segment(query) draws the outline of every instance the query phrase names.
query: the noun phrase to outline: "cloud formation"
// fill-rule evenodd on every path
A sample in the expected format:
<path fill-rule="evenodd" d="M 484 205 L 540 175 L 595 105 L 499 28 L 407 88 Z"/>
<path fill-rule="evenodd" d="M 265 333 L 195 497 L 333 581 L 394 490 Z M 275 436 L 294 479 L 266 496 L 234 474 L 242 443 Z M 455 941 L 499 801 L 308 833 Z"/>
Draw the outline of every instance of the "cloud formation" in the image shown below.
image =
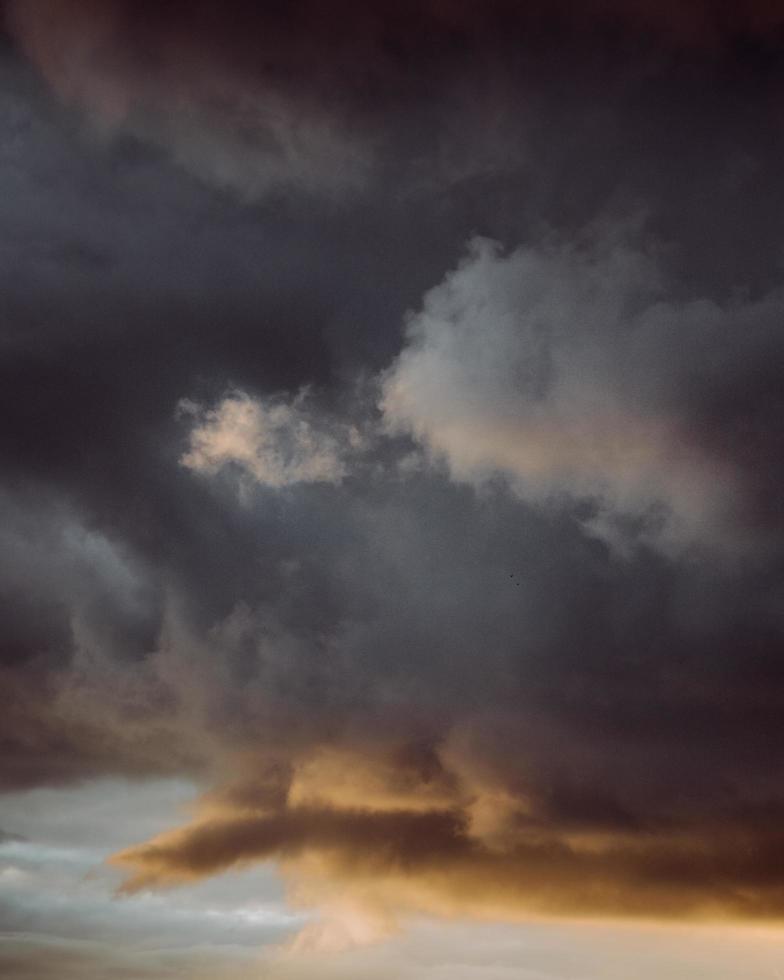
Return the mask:
<path fill-rule="evenodd" d="M 304 393 L 291 403 L 263 404 L 240 392 L 226 397 L 216 408 L 205 412 L 190 401 L 180 402 L 180 413 L 195 416 L 196 422 L 190 434 L 190 449 L 181 459 L 182 465 L 198 473 L 213 474 L 231 463 L 259 485 L 277 489 L 299 483 L 339 483 L 346 472 L 342 457 L 348 448 L 352 433 L 346 428 L 342 433 L 343 445 L 330 433 L 316 429 L 303 407 Z M 360 437 L 355 432 L 354 442 Z"/>
<path fill-rule="evenodd" d="M 87 110 L 102 131 L 123 129 L 170 152 L 177 163 L 199 177 L 251 200 L 292 187 L 337 196 L 357 189 L 363 183 L 369 149 L 362 138 L 353 135 L 339 104 L 327 113 L 273 64 L 263 67 L 253 57 L 260 52 L 274 63 L 281 34 L 272 17 L 266 23 L 245 4 L 246 35 L 241 24 L 231 46 L 221 47 L 221 38 L 232 38 L 231 19 L 197 5 L 181 19 L 176 4 L 140 11 L 133 4 L 100 0 L 48 0 L 38 10 L 17 2 L 8 5 L 9 24 L 64 102 Z M 267 41 L 261 52 L 248 51 L 247 42 L 266 26 Z M 288 51 L 303 66 L 308 50 Z M 193 30 L 179 28 L 190 21 Z"/>
<path fill-rule="evenodd" d="M 9 32 L 1 55 L 0 340 L 0 806 L 14 791 L 96 785 L 99 778 L 187 777 L 198 798 L 179 826 L 125 828 L 109 847 L 136 896 L 270 861 L 284 873 L 294 902 L 329 909 L 342 923 L 335 934 L 314 924 L 300 942 L 333 947 L 386 934 L 420 912 L 485 919 L 541 915 L 780 919 L 782 642 L 782 228 L 780 111 L 784 72 L 778 12 L 763 4 L 342 3 L 212 4 L 48 1 L 5 4 Z"/>
<path fill-rule="evenodd" d="M 559 496 L 594 502 L 597 512 L 589 521 L 598 534 L 623 542 L 623 521 L 650 542 L 676 547 L 680 541 L 720 541 L 749 506 L 743 493 L 774 493 L 778 474 L 771 473 L 771 487 L 761 487 L 758 469 L 744 487 L 743 446 L 709 444 L 700 417 L 706 402 L 717 400 L 737 379 L 737 369 L 760 374 L 783 353 L 780 329 L 782 298 L 778 290 L 754 303 L 733 302 L 723 306 L 701 298 L 670 300 L 654 256 L 628 240 L 623 228 L 594 231 L 584 243 L 544 243 L 503 254 L 498 243 L 475 239 L 458 268 L 426 295 L 421 312 L 409 316 L 406 346 L 383 381 L 382 409 L 389 428 L 409 432 L 433 454 L 444 457 L 454 477 L 479 484 L 496 474 L 505 475 L 521 498 L 557 506 Z M 766 429 L 764 402 L 742 407 L 763 453 L 774 450 L 775 426 Z"/>
<path fill-rule="evenodd" d="M 187 171 L 250 202 L 293 192 L 344 200 L 381 178 L 391 163 L 428 129 L 427 165 L 414 165 L 414 182 L 460 178 L 490 167 L 507 169 L 505 157 L 517 141 L 502 129 L 514 127 L 519 103 L 493 61 L 524 59 L 523 71 L 514 68 L 515 82 L 534 103 L 538 86 L 525 62 L 538 71 L 542 55 L 558 54 L 561 36 L 581 59 L 616 30 L 641 48 L 686 49 L 710 56 L 743 39 L 764 37 L 782 25 L 781 13 L 765 1 L 724 3 L 702 0 L 685 4 L 592 0 L 518 3 L 501 0 L 479 6 L 459 0 L 332 2 L 329 15 L 316 0 L 297 0 L 284 8 L 237 0 L 218 9 L 199 3 L 138 4 L 125 0 L 8 0 L 5 17 L 13 35 L 65 104 L 85 110 L 102 132 L 126 132 L 165 151 Z M 496 125 L 488 120 L 462 82 L 466 76 L 498 103 Z M 467 113 L 473 118 L 480 146 L 468 152 L 456 132 Z M 448 111 L 434 120 L 428 109 L 432 101 Z"/>
<path fill-rule="evenodd" d="M 647 828 L 645 833 L 619 814 L 602 829 L 559 827 L 557 820 L 541 823 L 518 799 L 516 812 L 502 834 L 485 835 L 479 822 L 473 827 L 470 810 L 288 807 L 282 811 L 206 819 L 113 856 L 113 863 L 132 872 L 124 887 L 129 892 L 188 883 L 222 871 L 273 858 L 282 862 L 302 901 L 324 905 L 350 900 L 393 930 L 399 914 L 473 915 L 483 919 L 518 921 L 532 915 L 636 916 L 685 919 L 781 919 L 784 897 L 775 869 L 782 845 L 779 832 L 751 832 L 741 824 Z M 471 806 L 495 802 L 474 799 Z"/>

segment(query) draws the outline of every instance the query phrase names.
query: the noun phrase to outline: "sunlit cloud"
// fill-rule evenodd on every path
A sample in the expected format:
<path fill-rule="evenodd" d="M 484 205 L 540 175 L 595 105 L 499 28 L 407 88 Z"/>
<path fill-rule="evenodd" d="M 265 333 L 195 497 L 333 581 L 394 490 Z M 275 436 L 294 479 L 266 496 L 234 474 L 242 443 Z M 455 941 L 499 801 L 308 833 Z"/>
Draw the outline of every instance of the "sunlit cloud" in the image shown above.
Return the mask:
<path fill-rule="evenodd" d="M 195 416 L 195 424 L 190 434 L 190 449 L 181 459 L 182 465 L 196 472 L 213 474 L 231 464 L 257 484 L 276 489 L 300 483 L 339 483 L 346 474 L 344 455 L 351 450 L 354 434 L 348 426 L 334 432 L 319 427 L 305 407 L 305 394 L 290 402 L 264 404 L 242 393 L 227 396 L 215 409 L 205 410 L 188 401 L 180 402 L 180 413 Z"/>

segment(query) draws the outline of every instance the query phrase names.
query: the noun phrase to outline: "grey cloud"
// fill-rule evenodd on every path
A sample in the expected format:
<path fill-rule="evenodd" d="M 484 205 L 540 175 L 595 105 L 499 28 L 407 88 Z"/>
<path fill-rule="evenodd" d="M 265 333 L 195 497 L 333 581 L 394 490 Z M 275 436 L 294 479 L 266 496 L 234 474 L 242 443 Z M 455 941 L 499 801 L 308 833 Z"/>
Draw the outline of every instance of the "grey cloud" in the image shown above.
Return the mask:
<path fill-rule="evenodd" d="M 25 8 L 28 63 L 18 49 L 2 49 L 0 196 L 0 461 L 3 475 L 0 596 L 3 601 L 2 787 L 64 786 L 108 775 L 185 774 L 205 786 L 201 807 L 235 815 L 289 805 L 457 810 L 489 848 L 526 836 L 641 842 L 652 834 L 763 841 L 780 820 L 781 588 L 781 148 L 777 136 L 783 68 L 777 43 L 734 13 L 721 28 L 725 44 L 671 43 L 673 6 L 586 28 L 549 15 L 526 30 L 491 11 L 430 34 L 395 15 L 387 32 L 336 21 L 302 47 L 287 4 L 275 33 L 240 37 L 225 17 L 178 26 L 187 4 L 145 4 L 132 32 L 102 32 L 101 18 L 131 5 L 62 3 Z M 260 472 L 238 503 L 235 479 L 186 467 L 193 431 L 220 432 L 227 392 L 242 392 L 253 412 L 283 406 L 285 438 L 303 421 L 311 446 L 328 447 L 326 469 L 280 465 L 272 481 L 257 450 L 199 457 L 210 471 L 224 461 Z M 374 143 L 376 163 L 360 194 L 319 180 L 343 167 L 343 117 L 353 138 Z M 262 138 L 277 105 L 284 129 L 301 117 L 304 163 L 269 194 L 289 156 Z M 385 412 L 403 428 L 348 454 L 350 425 L 375 433 L 380 420 L 366 393 L 389 367 Z M 258 113 L 258 51 L 273 54 L 276 95 L 243 145 L 242 98 Z M 122 111 L 108 132 L 92 126 L 103 81 Z M 54 99 L 47 85 L 83 38 L 89 50 Z M 446 453 L 449 467 L 423 465 L 418 440 Z M 537 474 L 517 443 L 521 430 L 543 455 Z M 226 101 L 210 106 L 219 67 L 229 65 Z M 182 52 L 208 49 L 204 84 Z M 646 223 L 618 235 L 619 215 L 643 211 Z M 175 414 L 181 398 L 201 407 L 195 418 Z M 727 849 L 716 848 L 717 862 L 734 875 Z M 375 63 L 343 55 L 384 51 Z"/>
<path fill-rule="evenodd" d="M 216 52 L 209 36 L 179 36 L 163 14 L 158 35 L 152 22 L 147 39 L 149 49 L 134 56 L 125 46 L 129 31 L 146 27 L 124 3 L 67 3 L 57 0 L 34 10 L 23 4 L 9 3 L 8 20 L 33 60 L 64 101 L 88 109 L 100 131 L 124 130 L 166 150 L 186 170 L 221 187 L 231 188 L 250 200 L 291 187 L 340 196 L 362 185 L 371 151 L 367 140 L 352 134 L 339 109 L 328 115 L 275 75 L 259 76 Z"/>
<path fill-rule="evenodd" d="M 702 544 L 743 548 L 746 517 L 754 510 L 753 497 L 773 497 L 779 474 L 773 463 L 781 436 L 768 410 L 769 392 L 763 387 L 723 418 L 714 408 L 713 426 L 728 432 L 706 440 L 704 406 L 717 403 L 741 375 L 761 375 L 782 356 L 780 289 L 756 301 L 720 303 L 699 298 L 670 300 L 654 252 L 622 228 L 594 228 L 582 244 L 545 242 L 502 253 L 498 244 L 476 239 L 462 263 L 425 297 L 422 310 L 409 316 L 407 345 L 384 378 L 382 408 L 389 428 L 409 432 L 437 457 L 444 458 L 454 478 L 480 484 L 500 473 L 523 499 L 557 507 L 562 497 L 588 501 L 597 510 L 586 523 L 597 534 L 623 547 L 627 531 L 664 548 Z M 744 425 L 759 457 L 750 460 L 731 432 Z"/>

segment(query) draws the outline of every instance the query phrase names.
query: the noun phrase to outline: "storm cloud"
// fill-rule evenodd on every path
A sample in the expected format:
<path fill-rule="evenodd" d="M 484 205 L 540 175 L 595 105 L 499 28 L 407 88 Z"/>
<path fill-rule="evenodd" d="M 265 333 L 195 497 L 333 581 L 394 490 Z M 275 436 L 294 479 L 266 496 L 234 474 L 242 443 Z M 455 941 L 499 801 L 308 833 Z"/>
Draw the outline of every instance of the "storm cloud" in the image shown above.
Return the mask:
<path fill-rule="evenodd" d="M 783 18 L 767 4 L 528 3 L 227 4 L 20 1 L 4 4 L 0 150 L 0 525 L 0 789 L 6 794 L 113 779 L 187 778 L 198 798 L 180 825 L 111 845 L 128 894 L 190 884 L 230 870 L 275 861 L 296 903 L 316 908 L 347 900 L 375 938 L 420 913 L 520 920 L 532 915 L 780 920 L 784 907 L 780 725 L 784 701 L 783 238 Z"/>

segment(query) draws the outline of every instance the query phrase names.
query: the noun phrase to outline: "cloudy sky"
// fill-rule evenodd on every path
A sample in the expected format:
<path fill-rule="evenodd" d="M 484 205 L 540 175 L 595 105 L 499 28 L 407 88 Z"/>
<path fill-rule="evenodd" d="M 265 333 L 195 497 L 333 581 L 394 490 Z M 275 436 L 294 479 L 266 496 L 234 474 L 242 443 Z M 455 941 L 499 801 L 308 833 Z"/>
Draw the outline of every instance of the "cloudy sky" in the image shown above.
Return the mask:
<path fill-rule="evenodd" d="M 0 972 L 16 980 L 621 980 L 774 980 L 784 978 L 784 382 L 784 6 L 772 0 L 268 0 L 4 0 L 0 55 Z"/>

